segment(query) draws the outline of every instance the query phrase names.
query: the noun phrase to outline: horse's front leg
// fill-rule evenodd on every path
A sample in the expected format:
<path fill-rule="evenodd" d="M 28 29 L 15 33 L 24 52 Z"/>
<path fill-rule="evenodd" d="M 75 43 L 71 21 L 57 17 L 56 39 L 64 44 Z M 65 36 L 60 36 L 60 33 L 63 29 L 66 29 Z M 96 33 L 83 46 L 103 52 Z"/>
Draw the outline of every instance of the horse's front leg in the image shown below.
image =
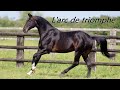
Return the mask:
<path fill-rule="evenodd" d="M 31 75 L 34 71 L 35 73 L 36 66 L 40 59 L 43 54 L 47 54 L 48 53 L 47 49 L 40 49 L 37 51 L 38 52 L 33 55 L 32 66 L 31 70 L 26 74 Z"/>

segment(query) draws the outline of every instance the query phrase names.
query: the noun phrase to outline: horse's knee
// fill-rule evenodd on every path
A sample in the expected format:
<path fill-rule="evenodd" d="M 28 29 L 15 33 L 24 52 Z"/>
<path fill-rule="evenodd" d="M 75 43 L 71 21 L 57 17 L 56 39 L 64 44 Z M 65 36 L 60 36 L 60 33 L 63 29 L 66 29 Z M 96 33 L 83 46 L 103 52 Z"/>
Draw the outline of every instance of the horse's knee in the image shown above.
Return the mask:
<path fill-rule="evenodd" d="M 37 57 L 38 53 L 36 53 L 32 56 L 34 57 Z"/>
<path fill-rule="evenodd" d="M 73 65 L 75 65 L 75 66 L 80 64 L 78 63 L 80 62 L 74 62 Z"/>
<path fill-rule="evenodd" d="M 41 54 L 37 53 L 36 52 L 33 56 L 34 59 L 38 59 L 39 58 Z"/>

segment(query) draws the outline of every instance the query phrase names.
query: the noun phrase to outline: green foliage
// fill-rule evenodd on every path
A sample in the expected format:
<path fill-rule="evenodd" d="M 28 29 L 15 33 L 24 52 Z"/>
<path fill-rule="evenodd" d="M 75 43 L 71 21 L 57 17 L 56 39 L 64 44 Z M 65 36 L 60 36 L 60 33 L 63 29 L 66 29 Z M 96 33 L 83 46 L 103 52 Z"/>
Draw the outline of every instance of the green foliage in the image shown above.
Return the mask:
<path fill-rule="evenodd" d="M 75 23 L 71 23 L 68 19 L 68 22 L 67 23 L 63 22 L 58 23 L 56 17 L 55 18 L 53 23 L 52 20 L 53 22 L 53 17 L 44 17 L 42 13 L 41 12 L 31 11 L 20 11 L 19 14 L 19 19 L 15 20 L 10 19 L 6 16 L 4 17 L 0 17 L 0 27 L 22 27 L 24 26 L 26 19 L 27 21 L 28 15 L 26 14 L 30 13 L 34 15 L 42 16 L 48 20 L 54 27 L 65 28 L 105 28 L 114 29 L 112 28 L 120 29 L 120 16 L 116 17 L 112 17 L 104 15 L 102 15 L 99 17 L 90 17 L 86 19 L 95 20 L 106 20 L 110 19 L 114 21 L 113 22 L 101 23 L 100 21 L 88 22 L 87 21 L 85 22 L 84 23 L 82 18 L 78 23 L 73 22 Z M 109 33 L 107 32 L 96 32 L 98 31 L 94 32 L 94 34 L 98 34 L 102 35 L 100 34 L 105 35 L 109 35 Z M 120 35 L 119 33 L 116 34 Z"/>
<path fill-rule="evenodd" d="M 11 20 L 6 16 L 1 18 L 0 16 L 0 27 L 15 27 L 15 23 L 17 23 L 13 20 Z"/>
<path fill-rule="evenodd" d="M 28 13 L 32 13 L 31 14 L 34 12 L 30 11 L 21 11 L 19 12 L 20 16 L 18 20 L 17 19 L 18 25 L 18 26 L 23 27 L 25 23 L 25 21 L 26 21 L 28 17 Z"/>
<path fill-rule="evenodd" d="M 48 18 L 48 20 L 53 26 L 58 27 L 63 27 L 68 28 L 66 27 L 73 28 L 120 28 L 120 24 L 119 26 L 120 22 L 120 17 L 111 17 L 103 15 L 99 16 L 101 17 L 93 17 L 89 19 L 92 20 L 93 20 L 95 19 L 96 21 L 92 22 L 92 21 L 91 22 L 83 21 L 83 19 L 81 20 L 77 23 L 73 23 L 69 22 L 67 23 L 63 22 L 57 23 L 57 19 L 53 20 L 56 22 L 54 23 L 52 23 L 53 17 L 46 18 L 47 20 Z M 98 18 L 99 20 L 97 22 L 97 20 Z M 114 22 L 111 21 L 112 19 L 113 21 Z M 88 19 L 90 18 L 88 18 L 86 18 Z"/>
<path fill-rule="evenodd" d="M 31 13 L 34 15 L 39 16 L 44 16 L 42 15 L 44 14 L 39 11 L 35 11 Z"/>
<path fill-rule="evenodd" d="M 32 11 L 20 11 L 20 19 L 19 20 L 25 21 L 27 19 L 28 15 L 28 13 L 31 13 L 32 15 Z"/>

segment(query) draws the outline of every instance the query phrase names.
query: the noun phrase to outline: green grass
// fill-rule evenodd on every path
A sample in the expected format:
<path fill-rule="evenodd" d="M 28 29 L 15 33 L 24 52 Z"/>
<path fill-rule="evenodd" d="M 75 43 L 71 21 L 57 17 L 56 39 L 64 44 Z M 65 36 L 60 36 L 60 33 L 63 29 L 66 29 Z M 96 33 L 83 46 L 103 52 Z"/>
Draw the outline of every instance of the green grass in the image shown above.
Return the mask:
<path fill-rule="evenodd" d="M 25 62 L 23 67 L 21 68 L 17 68 L 16 66 L 16 62 L 8 62 L 0 61 L 0 79 L 86 79 L 87 69 L 86 65 L 80 65 L 76 67 L 70 71 L 64 76 L 63 77 L 59 77 L 59 74 L 65 69 L 71 65 L 69 64 L 57 64 L 39 63 L 37 66 L 36 72 L 30 76 L 29 77 L 26 73 L 31 69 L 31 63 Z M 120 67 L 116 66 L 97 66 L 95 71 L 92 70 L 91 77 L 91 79 L 120 79 Z M 70 52 L 72 53 L 60 54 L 54 54 L 56 55 L 47 54 L 43 56 L 42 56 L 41 60 L 73 60 L 74 58 L 74 52 Z M 0 49 L 0 58 L 16 58 L 16 50 L 10 50 Z M 118 53 L 115 58 L 115 61 L 108 59 L 100 53 L 97 53 L 97 61 L 100 62 L 120 62 L 120 54 Z M 24 58 L 32 60 L 32 58 L 34 54 L 37 50 L 25 50 L 25 54 Z M 1 40 L 0 46 L 1 45 L 8 45 L 13 46 L 11 45 L 16 45 L 16 41 L 14 40 Z M 25 41 L 25 46 L 36 46 L 38 45 L 38 41 L 34 41 L 30 40 L 29 41 Z M 82 57 L 80 61 L 84 61 L 82 59 Z M 120 46 L 116 47 L 119 48 L 120 48 Z"/>

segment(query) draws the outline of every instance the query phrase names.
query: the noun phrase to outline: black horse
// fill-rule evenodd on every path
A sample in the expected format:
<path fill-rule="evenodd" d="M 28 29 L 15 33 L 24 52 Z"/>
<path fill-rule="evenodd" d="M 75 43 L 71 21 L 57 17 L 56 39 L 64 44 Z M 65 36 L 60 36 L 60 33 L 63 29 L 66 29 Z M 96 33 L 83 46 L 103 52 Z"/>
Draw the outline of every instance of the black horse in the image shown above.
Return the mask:
<path fill-rule="evenodd" d="M 91 73 L 91 69 L 92 65 L 91 61 L 88 57 L 89 53 L 91 52 L 94 40 L 96 40 L 100 45 L 101 50 L 102 54 L 109 58 L 116 56 L 108 53 L 107 48 L 107 42 L 105 38 L 95 37 L 93 37 L 82 31 L 73 31 L 65 32 L 61 31 L 54 27 L 46 20 L 42 17 L 38 16 L 33 16 L 30 14 L 28 14 L 29 17 L 23 29 L 23 32 L 26 33 L 31 29 L 35 27 L 38 29 L 39 34 L 40 38 L 39 43 L 39 48 L 37 52 L 37 53 L 34 54 L 32 62 L 32 66 L 31 71 L 26 74 L 30 74 L 28 75 L 32 74 L 35 70 L 36 66 L 42 55 L 47 54 L 51 53 L 49 52 L 61 53 L 65 53 L 73 51 L 75 51 L 75 55 L 73 64 L 62 72 L 61 73 L 62 75 L 66 73 L 73 68 L 79 64 L 79 60 L 80 56 L 82 56 L 86 64 L 88 69 L 87 76 L 88 77 L 89 77 Z"/>

